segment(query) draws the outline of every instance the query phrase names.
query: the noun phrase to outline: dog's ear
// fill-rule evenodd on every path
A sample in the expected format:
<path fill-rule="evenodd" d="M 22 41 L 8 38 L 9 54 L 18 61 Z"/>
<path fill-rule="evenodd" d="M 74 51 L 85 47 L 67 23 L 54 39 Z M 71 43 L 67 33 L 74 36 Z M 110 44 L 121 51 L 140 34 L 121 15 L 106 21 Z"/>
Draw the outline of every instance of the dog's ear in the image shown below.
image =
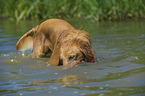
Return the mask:
<path fill-rule="evenodd" d="M 60 49 L 58 45 L 56 46 L 55 47 L 50 58 L 48 62 L 49 62 L 50 65 L 57 65 L 55 66 L 59 65 L 60 52 Z"/>
<path fill-rule="evenodd" d="M 88 47 L 84 48 L 81 49 L 81 50 L 84 55 L 84 58 L 86 62 L 95 62 L 96 54 L 94 50 Z"/>
<path fill-rule="evenodd" d="M 19 40 L 16 45 L 16 49 L 19 51 L 24 51 L 28 49 L 33 49 L 33 36 L 36 31 L 37 31 L 38 27 L 37 25 L 36 27 L 35 27 L 23 35 Z"/>

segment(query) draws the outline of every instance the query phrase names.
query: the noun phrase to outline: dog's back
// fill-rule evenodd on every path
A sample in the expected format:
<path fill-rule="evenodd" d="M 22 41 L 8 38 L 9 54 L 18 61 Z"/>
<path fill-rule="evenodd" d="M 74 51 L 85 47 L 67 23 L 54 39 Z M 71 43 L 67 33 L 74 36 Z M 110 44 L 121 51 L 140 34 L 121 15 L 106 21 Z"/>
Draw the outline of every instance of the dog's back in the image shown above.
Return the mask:
<path fill-rule="evenodd" d="M 56 39 L 57 39 L 59 35 L 60 37 L 60 34 L 66 30 L 73 29 L 75 28 L 67 22 L 63 20 L 59 19 L 50 19 L 46 21 L 45 21 L 39 25 L 39 27 L 36 33 L 36 36 L 40 36 L 40 34 L 44 34 L 45 39 L 49 39 L 52 44 L 55 44 L 56 43 Z"/>
<path fill-rule="evenodd" d="M 39 25 L 35 27 L 31 30 L 24 34 L 19 40 L 16 45 L 16 49 L 19 51 L 24 51 L 28 49 L 33 49 L 34 38 L 35 38 L 39 37 L 44 36 L 45 39 L 49 39 L 51 42 L 52 43 L 54 44 L 56 41 L 56 40 L 61 33 L 62 32 L 69 29 L 74 29 L 72 25 L 71 25 L 65 21 L 60 19 L 50 19 L 48 20 L 47 20 L 43 22 Z"/>

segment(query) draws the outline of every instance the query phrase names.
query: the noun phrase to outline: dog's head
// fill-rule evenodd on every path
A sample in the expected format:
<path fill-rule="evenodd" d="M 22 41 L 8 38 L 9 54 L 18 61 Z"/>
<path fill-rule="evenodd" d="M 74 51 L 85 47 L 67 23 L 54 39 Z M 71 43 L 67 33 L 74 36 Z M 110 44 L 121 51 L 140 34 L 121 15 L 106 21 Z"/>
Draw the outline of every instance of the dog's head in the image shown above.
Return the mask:
<path fill-rule="evenodd" d="M 83 43 L 78 43 L 72 42 L 69 44 L 64 44 L 55 51 L 54 52 L 51 57 L 49 61 L 50 64 L 53 65 L 61 65 L 68 66 L 72 66 L 77 63 L 85 61 L 86 62 L 93 62 L 91 63 L 95 62 L 96 54 L 94 50 L 92 50 L 90 46 L 84 46 L 86 45 L 82 42 Z"/>
<path fill-rule="evenodd" d="M 95 51 L 92 50 L 91 47 L 86 46 L 86 47 L 80 43 L 78 46 L 75 42 L 74 44 L 69 45 L 65 45 L 61 47 L 60 52 L 60 59 L 62 63 L 63 61 L 63 65 L 66 66 L 72 66 L 77 63 L 80 62 L 84 61 L 87 62 L 95 62 Z"/>
<path fill-rule="evenodd" d="M 69 66 L 73 65 L 73 63 L 81 62 L 85 60 L 84 57 L 83 53 L 81 52 L 80 47 L 74 45 L 68 46 L 70 45 L 65 45 L 61 47 L 60 52 L 60 61 L 63 62 L 64 67 L 65 66 Z"/>
<path fill-rule="evenodd" d="M 84 31 L 78 30 L 73 30 L 69 31 L 69 34 L 63 34 L 63 37 L 62 35 L 59 42 L 53 51 L 53 52 L 49 61 L 49 64 L 54 65 L 60 65 L 58 64 L 62 65 L 63 64 L 65 66 L 74 66 L 72 65 L 83 61 L 88 62 L 95 62 L 96 53 L 91 48 L 90 42 L 89 38 L 90 38 L 88 33 Z"/>

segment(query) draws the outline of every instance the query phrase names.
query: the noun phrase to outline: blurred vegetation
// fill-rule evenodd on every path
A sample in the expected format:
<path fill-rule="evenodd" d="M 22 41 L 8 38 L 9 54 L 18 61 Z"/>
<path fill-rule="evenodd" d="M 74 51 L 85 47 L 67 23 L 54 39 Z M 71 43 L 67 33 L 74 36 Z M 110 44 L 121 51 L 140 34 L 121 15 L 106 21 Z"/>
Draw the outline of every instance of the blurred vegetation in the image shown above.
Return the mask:
<path fill-rule="evenodd" d="M 145 0 L 0 0 L 0 16 L 3 17 L 8 18 L 12 20 L 17 20 L 17 21 L 29 19 L 39 19 L 58 18 L 86 18 L 93 19 L 97 21 L 108 20 L 116 20 L 135 19 L 140 19 L 145 18 Z"/>

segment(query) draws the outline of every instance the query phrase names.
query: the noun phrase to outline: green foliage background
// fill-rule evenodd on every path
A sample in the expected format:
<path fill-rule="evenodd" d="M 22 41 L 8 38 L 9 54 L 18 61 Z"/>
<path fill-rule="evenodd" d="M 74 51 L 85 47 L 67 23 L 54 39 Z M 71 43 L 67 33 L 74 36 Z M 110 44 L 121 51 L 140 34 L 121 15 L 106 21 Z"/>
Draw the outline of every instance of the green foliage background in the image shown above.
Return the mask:
<path fill-rule="evenodd" d="M 0 16 L 8 18 L 12 20 L 17 20 L 17 21 L 29 19 L 39 19 L 58 18 L 86 18 L 93 19 L 98 21 L 105 20 L 115 20 L 134 19 L 140 19 L 145 18 L 145 0 L 0 0 Z"/>

